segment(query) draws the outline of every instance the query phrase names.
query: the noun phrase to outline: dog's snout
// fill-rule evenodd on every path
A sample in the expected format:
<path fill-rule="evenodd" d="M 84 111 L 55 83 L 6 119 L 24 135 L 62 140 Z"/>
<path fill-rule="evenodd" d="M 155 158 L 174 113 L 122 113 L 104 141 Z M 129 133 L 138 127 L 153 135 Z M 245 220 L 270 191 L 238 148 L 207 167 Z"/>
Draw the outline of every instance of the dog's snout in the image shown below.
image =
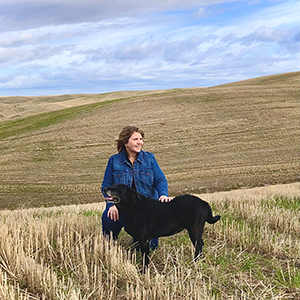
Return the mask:
<path fill-rule="evenodd" d="M 110 192 L 109 188 L 104 188 L 103 190 L 104 194 L 110 197 L 111 196 L 111 192 Z"/>

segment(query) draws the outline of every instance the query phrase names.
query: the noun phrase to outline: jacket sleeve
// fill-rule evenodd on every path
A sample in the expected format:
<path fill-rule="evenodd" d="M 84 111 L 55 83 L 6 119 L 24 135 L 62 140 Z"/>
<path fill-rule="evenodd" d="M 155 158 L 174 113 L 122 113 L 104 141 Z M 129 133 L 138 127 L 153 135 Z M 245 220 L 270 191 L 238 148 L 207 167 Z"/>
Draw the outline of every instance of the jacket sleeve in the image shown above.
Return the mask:
<path fill-rule="evenodd" d="M 103 189 L 107 187 L 109 187 L 113 185 L 113 160 L 111 156 L 108 161 L 104 175 L 104 177 L 102 183 L 101 190 L 104 197 L 105 197 L 105 194 L 103 193 Z"/>
<path fill-rule="evenodd" d="M 163 172 L 159 166 L 155 158 L 155 156 L 153 156 L 153 164 L 154 178 L 154 182 L 155 188 L 157 192 L 159 197 L 162 196 L 169 196 L 168 193 L 168 184 L 165 176 Z"/>

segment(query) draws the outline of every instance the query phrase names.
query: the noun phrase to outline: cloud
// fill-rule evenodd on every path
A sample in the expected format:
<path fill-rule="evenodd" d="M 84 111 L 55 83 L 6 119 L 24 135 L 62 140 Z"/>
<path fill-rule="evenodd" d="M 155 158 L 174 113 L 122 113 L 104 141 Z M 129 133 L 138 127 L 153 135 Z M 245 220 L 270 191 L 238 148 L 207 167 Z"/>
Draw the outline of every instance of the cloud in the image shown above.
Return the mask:
<path fill-rule="evenodd" d="M 206 9 L 204 7 L 200 7 L 197 11 L 197 12 L 192 15 L 197 19 L 201 18 L 201 17 L 205 16 Z"/>
<path fill-rule="evenodd" d="M 15 48 L 10 48 L 9 51 L 0 51 L 0 64 L 3 64 L 3 66 L 8 65 L 15 63 L 21 64 L 24 62 L 36 61 L 40 60 L 44 60 L 57 55 L 63 53 L 64 49 L 64 47 L 59 46 L 55 47 L 51 47 L 47 45 L 40 45 L 30 49 L 14 47 Z"/>
<path fill-rule="evenodd" d="M 296 31 L 293 27 L 292 29 L 286 28 L 277 27 L 275 28 L 264 27 L 260 27 L 250 34 L 244 37 L 243 40 L 246 42 L 268 42 L 272 43 L 274 42 L 281 43 L 286 41 L 287 40 L 292 38 L 295 42 L 297 40 L 293 39 L 294 35 L 298 33 Z"/>
<path fill-rule="evenodd" d="M 246 2 L 206 1 L 136 1 L 132 0 L 118 1 L 97 1 L 93 0 L 81 1 L 32 1 L 2 0 L 0 6 L 0 59 L 0 88 L 2 94 L 44 94 L 108 92 L 117 90 L 170 88 L 200 86 L 209 86 L 268 74 L 293 71 L 299 66 L 299 24 L 295 1 L 275 3 L 267 1 L 248 6 Z"/>
<path fill-rule="evenodd" d="M 103 20 L 112 19 L 125 16 L 130 17 L 135 17 L 142 14 L 147 14 L 159 11 L 171 11 L 185 9 L 192 7 L 210 5 L 218 3 L 227 2 L 226 0 L 199 0 L 201 1 L 191 0 L 184 1 L 176 0 L 169 0 L 165 1 L 157 0 L 147 1 L 125 0 L 117 0 L 113 1 L 109 0 L 61 0 L 46 0 L 42 1 L 38 0 L 14 0 L 10 1 L 6 0 L 2 0 L 0 4 L 0 30 L 2 31 L 27 29 L 48 26 L 66 24 L 72 24 L 88 22 L 98 22 Z"/>

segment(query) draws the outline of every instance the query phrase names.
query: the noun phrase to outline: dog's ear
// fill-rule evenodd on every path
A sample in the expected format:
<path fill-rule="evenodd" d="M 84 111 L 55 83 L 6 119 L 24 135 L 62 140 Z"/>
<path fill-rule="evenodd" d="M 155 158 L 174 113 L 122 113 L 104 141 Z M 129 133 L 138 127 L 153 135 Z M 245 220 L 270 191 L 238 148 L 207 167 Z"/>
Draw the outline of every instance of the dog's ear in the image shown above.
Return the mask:
<path fill-rule="evenodd" d="M 128 199 L 131 199 L 131 201 L 138 202 L 142 200 L 140 196 L 141 196 L 136 190 L 128 186 L 127 185 L 126 195 Z"/>

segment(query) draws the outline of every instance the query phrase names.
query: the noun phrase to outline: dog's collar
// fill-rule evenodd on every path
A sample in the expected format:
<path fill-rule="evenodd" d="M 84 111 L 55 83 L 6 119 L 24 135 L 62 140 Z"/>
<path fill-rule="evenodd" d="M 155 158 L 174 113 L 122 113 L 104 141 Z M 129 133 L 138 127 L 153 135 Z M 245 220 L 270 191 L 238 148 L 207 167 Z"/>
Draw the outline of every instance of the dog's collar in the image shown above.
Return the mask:
<path fill-rule="evenodd" d="M 121 201 L 119 199 L 111 197 L 105 197 L 105 202 L 108 203 L 117 204 Z"/>

